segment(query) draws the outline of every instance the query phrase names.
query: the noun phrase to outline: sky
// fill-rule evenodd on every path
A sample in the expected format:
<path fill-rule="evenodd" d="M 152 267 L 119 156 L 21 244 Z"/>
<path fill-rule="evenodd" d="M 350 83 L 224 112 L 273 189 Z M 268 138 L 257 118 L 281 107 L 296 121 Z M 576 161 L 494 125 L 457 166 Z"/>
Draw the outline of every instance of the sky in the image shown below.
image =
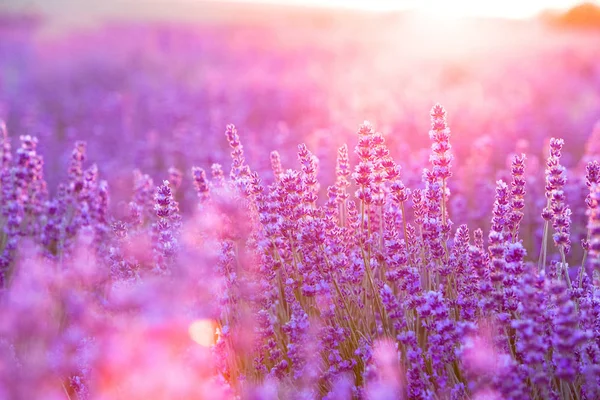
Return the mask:
<path fill-rule="evenodd" d="M 207 4 L 211 3 L 232 4 L 230 3 L 269 4 L 319 7 L 340 8 L 373 11 L 387 11 L 416 10 L 428 15 L 448 19 L 477 16 L 478 17 L 521 18 L 533 17 L 545 10 L 558 10 L 563 11 L 579 3 L 586 1 L 595 3 L 600 5 L 600 0 L 0 0 L 0 11 L 4 8 L 16 10 L 39 10 L 55 14 L 60 11 L 60 15 L 67 14 L 82 10 L 90 14 L 114 14 L 119 11 L 130 10 L 141 12 L 157 7 L 163 9 L 166 5 L 169 11 L 178 11 L 186 12 L 186 6 L 192 6 L 197 11 Z"/>
<path fill-rule="evenodd" d="M 533 16 L 547 9 L 565 10 L 581 2 L 576 0 L 458 0 L 233 0 L 238 2 L 253 3 L 266 3 L 300 5 L 349 8 L 361 9 L 377 11 L 414 9 L 431 13 L 458 17 L 463 16 L 488 16 L 514 18 L 525 18 Z M 185 0 L 189 1 L 199 1 L 197 0 Z M 591 1 L 597 3 L 599 1 Z"/>

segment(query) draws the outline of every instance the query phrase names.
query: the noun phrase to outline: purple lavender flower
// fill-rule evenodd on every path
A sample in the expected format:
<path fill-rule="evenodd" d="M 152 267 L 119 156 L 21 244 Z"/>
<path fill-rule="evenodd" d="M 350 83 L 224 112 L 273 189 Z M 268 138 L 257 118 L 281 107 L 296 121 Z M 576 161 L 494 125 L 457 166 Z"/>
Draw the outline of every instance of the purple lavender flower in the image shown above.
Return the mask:
<path fill-rule="evenodd" d="M 571 211 L 565 203 L 566 199 L 564 191 L 564 187 L 566 183 L 566 170 L 560 163 L 561 153 L 564 142 L 562 139 L 551 138 L 550 143 L 550 155 L 547 161 L 545 194 L 548 200 L 547 205 L 542 214 L 546 222 L 544 229 L 544 236 L 542 246 L 542 252 L 540 256 L 541 267 L 545 269 L 548 229 L 549 221 L 551 221 L 555 232 L 553 236 L 554 242 L 560 252 L 562 259 L 561 269 L 564 269 L 566 278 L 568 279 L 566 272 L 566 256 L 569 252 L 571 243 L 570 238 Z"/>
<path fill-rule="evenodd" d="M 155 235 L 155 245 L 156 267 L 158 271 L 164 272 L 168 271 L 177 253 L 177 244 L 176 233 L 172 227 L 173 216 L 177 214 L 170 186 L 169 181 L 163 181 L 163 184 L 157 188 L 156 193 L 154 197 L 155 201 L 155 211 L 157 220 L 154 225 Z"/>
<path fill-rule="evenodd" d="M 279 178 L 283 171 L 280 154 L 276 151 L 272 151 L 270 155 L 271 166 L 275 180 L 279 180 Z"/>
<path fill-rule="evenodd" d="M 198 167 L 192 167 L 192 174 L 194 182 L 195 187 L 199 198 L 201 202 L 206 201 L 210 197 L 209 186 L 205 172 L 202 168 Z"/>
<path fill-rule="evenodd" d="M 590 186 L 590 193 L 587 200 L 588 208 L 588 242 L 587 246 L 589 255 L 589 262 L 595 274 L 600 274 L 600 184 L 595 183 Z"/>
<path fill-rule="evenodd" d="M 519 228 L 524 216 L 523 210 L 525 207 L 525 200 L 524 202 L 526 180 L 524 174 L 525 167 L 524 164 L 526 158 L 524 154 L 514 156 L 511 166 L 511 173 L 512 177 L 511 188 L 511 210 L 509 220 L 509 230 L 514 241 L 516 241 L 518 237 Z"/>
<path fill-rule="evenodd" d="M 555 376 L 565 381 L 570 382 L 574 381 L 578 372 L 576 356 L 580 347 L 587 339 L 586 333 L 578 329 L 578 319 L 574 302 L 570 300 L 568 292 L 563 284 L 555 283 L 552 288 L 553 299 L 557 309 L 557 313 L 553 325 L 553 336 L 552 340 L 553 348 L 553 361 L 555 369 Z"/>

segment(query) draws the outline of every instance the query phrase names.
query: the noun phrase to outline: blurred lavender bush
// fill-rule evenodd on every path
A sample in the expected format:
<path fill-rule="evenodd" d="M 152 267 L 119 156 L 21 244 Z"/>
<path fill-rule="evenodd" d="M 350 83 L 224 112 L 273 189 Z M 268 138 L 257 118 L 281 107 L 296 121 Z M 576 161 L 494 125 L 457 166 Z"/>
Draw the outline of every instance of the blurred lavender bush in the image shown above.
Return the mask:
<path fill-rule="evenodd" d="M 142 25 L 114 25 L 98 31 L 50 39 L 36 33 L 35 24 L 13 22 L 0 27 L 0 118 L 0 226 L 0 399 L 285 398 L 595 399 L 600 397 L 600 124 L 600 75 L 597 38 L 552 34 L 546 45 L 510 41 L 526 33 L 497 27 L 511 38 L 497 39 L 494 49 L 459 52 L 439 38 L 433 53 L 396 40 L 405 28 L 384 25 L 379 35 L 352 35 L 354 24 L 295 31 L 278 26 L 230 25 L 192 29 Z M 445 109 L 437 104 L 425 115 L 437 96 L 451 106 L 452 138 Z M 357 138 L 350 135 L 365 116 L 375 123 L 360 124 Z"/>

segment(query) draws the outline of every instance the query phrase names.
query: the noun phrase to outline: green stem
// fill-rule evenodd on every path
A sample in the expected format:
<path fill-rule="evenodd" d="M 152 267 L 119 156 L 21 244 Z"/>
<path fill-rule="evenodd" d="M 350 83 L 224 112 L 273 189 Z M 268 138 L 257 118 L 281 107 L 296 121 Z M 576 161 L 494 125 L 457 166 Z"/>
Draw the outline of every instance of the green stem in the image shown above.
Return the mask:
<path fill-rule="evenodd" d="M 572 284 L 569 274 L 565 255 L 564 246 L 560 246 L 559 248 L 559 252 L 561 256 L 561 268 L 564 270 L 565 280 L 569 289 L 573 289 Z"/>
<path fill-rule="evenodd" d="M 587 259 L 588 251 L 584 250 L 581 263 L 581 267 L 579 271 L 579 283 L 577 287 L 582 288 L 584 272 L 585 272 L 585 267 Z M 590 235 L 588 231 L 587 237 L 587 241 L 589 244 L 590 236 Z"/>
<path fill-rule="evenodd" d="M 546 220 L 544 227 L 543 237 L 542 242 L 542 246 L 539 259 L 538 262 L 538 270 L 540 270 L 544 272 L 546 271 L 546 263 L 547 247 L 547 243 L 549 226 L 549 222 L 547 221 Z"/>

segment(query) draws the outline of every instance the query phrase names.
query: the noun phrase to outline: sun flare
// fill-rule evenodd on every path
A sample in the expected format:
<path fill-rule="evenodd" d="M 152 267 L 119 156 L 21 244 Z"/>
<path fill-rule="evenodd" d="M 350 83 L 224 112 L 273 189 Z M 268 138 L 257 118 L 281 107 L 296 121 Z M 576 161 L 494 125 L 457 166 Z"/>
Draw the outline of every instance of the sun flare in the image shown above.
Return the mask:
<path fill-rule="evenodd" d="M 352 9 L 371 11 L 385 11 L 412 10 L 432 15 L 438 18 L 456 18 L 477 16 L 488 17 L 515 18 L 527 18 L 549 9 L 566 9 L 577 4 L 578 0 L 531 0 L 523 1 L 509 0 L 503 1 L 475 0 L 347 0 L 237 0 L 238 2 L 283 4 L 316 7 Z"/>
<path fill-rule="evenodd" d="M 215 326 L 213 321 L 206 319 L 200 319 L 193 322 L 189 327 L 189 334 L 192 340 L 200 345 L 204 347 L 209 347 L 214 344 L 215 338 Z"/>

